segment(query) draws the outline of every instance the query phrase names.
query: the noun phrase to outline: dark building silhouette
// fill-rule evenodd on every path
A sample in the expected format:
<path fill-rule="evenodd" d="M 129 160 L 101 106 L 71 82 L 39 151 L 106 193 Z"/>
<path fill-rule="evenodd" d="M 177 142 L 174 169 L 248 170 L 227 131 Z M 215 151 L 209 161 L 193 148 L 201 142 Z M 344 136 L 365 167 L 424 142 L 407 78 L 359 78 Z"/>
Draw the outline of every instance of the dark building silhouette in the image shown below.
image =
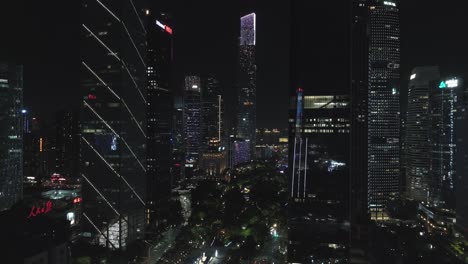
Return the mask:
<path fill-rule="evenodd" d="M 61 111 L 57 113 L 56 120 L 56 138 L 55 142 L 56 154 L 56 168 L 55 172 L 71 178 L 76 179 L 80 177 L 79 173 L 80 141 L 80 124 L 79 111 Z"/>
<path fill-rule="evenodd" d="M 171 194 L 172 180 L 172 168 L 173 164 L 172 153 L 173 141 L 172 132 L 173 112 L 174 108 L 173 89 L 171 82 L 172 46 L 172 28 L 169 24 L 171 21 L 169 14 L 160 13 L 150 16 L 148 23 L 147 76 L 148 80 L 147 93 L 147 176 L 148 180 L 147 185 L 147 224 L 154 225 L 162 218 L 162 208 L 167 205 Z"/>
<path fill-rule="evenodd" d="M 458 100 L 459 100 L 459 104 L 457 108 L 457 114 L 455 122 L 455 127 L 457 150 L 455 159 L 456 167 L 456 208 L 456 225 L 461 230 L 465 237 L 468 237 L 468 162 L 466 162 L 468 159 L 468 86 L 465 84 L 463 91 L 459 93 Z"/>
<path fill-rule="evenodd" d="M 351 121 L 350 109 L 351 75 L 350 63 L 351 31 L 351 5 L 346 1 L 336 2 L 292 1 L 291 47 L 290 88 L 291 105 L 289 117 L 289 193 L 288 224 L 289 233 L 288 254 L 288 263 L 331 262 L 345 262 L 349 260 L 350 221 L 349 212 L 349 192 L 350 188 L 349 173 L 349 153 Z M 320 9 L 321 16 L 310 15 Z M 328 19 L 325 27 L 322 19 L 325 15 Z"/>

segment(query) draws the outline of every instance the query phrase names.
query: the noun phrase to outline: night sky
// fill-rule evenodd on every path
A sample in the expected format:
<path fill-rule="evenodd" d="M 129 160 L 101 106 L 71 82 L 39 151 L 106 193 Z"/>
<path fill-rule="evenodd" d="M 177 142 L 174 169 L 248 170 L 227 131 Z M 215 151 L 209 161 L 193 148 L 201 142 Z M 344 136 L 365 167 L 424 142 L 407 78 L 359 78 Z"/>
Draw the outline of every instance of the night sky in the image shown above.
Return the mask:
<path fill-rule="evenodd" d="M 213 73 L 218 76 L 227 99 L 227 112 L 232 114 L 235 100 L 235 78 L 237 71 L 237 41 L 240 16 L 253 11 L 257 13 L 257 62 L 258 66 L 257 81 L 257 127 L 287 127 L 288 94 L 289 34 L 288 17 L 288 0 L 270 1 L 231 1 L 227 0 L 219 1 L 169 0 L 170 6 L 163 8 L 174 13 L 175 77 L 180 91 L 184 74 L 193 73 Z M 53 114 L 60 109 L 68 109 L 79 106 L 79 0 L 52 0 L 42 1 L 20 0 L 2 0 L 0 6 L 0 59 L 14 59 L 23 63 L 25 84 L 24 97 L 25 106 L 29 108 L 41 118 L 53 123 Z M 406 93 L 405 87 L 412 67 L 420 65 L 440 65 L 443 72 L 464 75 L 468 72 L 468 41 L 466 32 L 468 11 L 461 1 L 452 0 L 438 1 L 408 0 L 401 3 L 402 59 L 402 95 Z M 321 16 L 318 9 L 313 15 Z"/>

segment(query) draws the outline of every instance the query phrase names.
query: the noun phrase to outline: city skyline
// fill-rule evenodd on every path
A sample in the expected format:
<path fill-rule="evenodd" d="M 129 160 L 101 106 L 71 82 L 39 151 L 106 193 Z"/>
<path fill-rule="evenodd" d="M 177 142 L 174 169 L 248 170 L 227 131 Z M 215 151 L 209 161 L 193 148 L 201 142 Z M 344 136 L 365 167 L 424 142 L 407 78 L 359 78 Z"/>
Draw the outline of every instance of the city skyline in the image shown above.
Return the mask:
<path fill-rule="evenodd" d="M 193 66 L 205 68 L 201 72 L 211 71 L 220 76 L 220 81 L 228 92 L 226 96 L 231 97 L 230 90 L 234 89 L 235 81 L 234 72 L 236 66 L 228 66 L 220 60 L 236 61 L 236 48 L 228 46 L 238 42 L 236 35 L 237 29 L 236 18 L 253 10 L 257 13 L 258 27 L 261 32 L 258 38 L 259 53 L 258 92 L 259 127 L 287 127 L 286 119 L 288 82 L 288 78 L 280 79 L 281 88 L 274 88 L 280 92 L 273 94 L 269 92 L 278 82 L 269 77 L 289 72 L 286 68 L 288 57 L 287 49 L 282 48 L 287 42 L 288 37 L 277 38 L 277 31 L 288 35 L 289 10 L 285 0 L 276 2 L 270 6 L 260 1 L 229 2 L 225 7 L 214 1 L 209 1 L 196 5 L 188 1 L 186 5 L 181 0 L 165 4 L 168 10 L 175 10 L 174 15 L 180 40 L 175 43 L 179 51 L 175 55 L 179 66 L 175 69 L 181 90 L 184 75 L 193 71 Z M 54 112 L 64 108 L 71 104 L 80 107 L 73 99 L 79 94 L 77 82 L 79 78 L 78 73 L 79 48 L 78 43 L 79 22 L 78 4 L 74 2 L 55 1 L 29 3 L 9 0 L 2 3 L 7 6 L 3 10 L 12 10 L 3 14 L 0 28 L 12 36 L 1 44 L 0 57 L 14 57 L 25 65 L 25 105 L 40 118 L 46 120 L 55 115 Z M 463 25 L 463 9 L 459 1 L 451 0 L 441 6 L 421 0 L 401 2 L 401 23 L 405 25 L 402 29 L 402 77 L 409 77 L 411 69 L 419 65 L 438 65 L 448 73 L 459 75 L 468 70 L 459 59 L 468 56 L 467 50 L 463 48 L 468 42 L 453 25 Z M 187 44 L 195 37 L 196 24 L 184 23 L 195 18 L 200 12 L 205 15 L 200 16 L 203 20 L 202 24 L 208 24 L 213 19 L 219 19 L 223 23 L 216 23 L 203 32 L 200 42 L 194 43 L 201 52 L 195 54 L 189 51 L 194 49 Z M 18 26 L 24 34 L 16 33 L 8 28 L 8 21 L 18 21 Z M 54 81 L 41 64 L 46 64 L 58 71 L 55 77 L 58 81 Z M 271 104 L 280 106 L 275 115 L 282 117 L 272 119 L 268 108 Z M 281 62 L 278 67 L 267 62 L 272 58 L 278 58 Z M 406 95 L 406 84 L 402 83 L 402 95 Z M 281 12 L 282 20 L 278 21 L 276 14 Z M 237 10 L 237 6 L 242 6 L 242 15 Z M 269 27 L 268 24 L 276 24 L 278 28 Z M 56 10 L 69 10 L 69 12 L 56 12 Z M 60 56 L 66 53 L 72 57 Z M 195 8 L 198 12 L 188 12 Z M 425 12 L 419 12 L 420 8 L 424 8 Z M 210 60 L 200 60 L 204 56 Z M 406 98 L 401 105 L 406 105 Z M 18 50 L 26 50 L 24 54 Z"/>
<path fill-rule="evenodd" d="M 60 2 L 32 3 L 21 0 L 4 5 L 10 12 L 0 15 L 0 58 L 0 233 L 0 242 L 13 245 L 0 262 L 33 264 L 112 263 L 190 264 L 285 263 L 422 263 L 455 264 L 468 263 L 468 132 L 468 52 L 462 8 L 450 0 L 437 4 L 416 0 L 340 0 L 334 1 L 282 0 L 269 3 L 255 0 L 217 1 L 82 0 L 71 3 Z"/>

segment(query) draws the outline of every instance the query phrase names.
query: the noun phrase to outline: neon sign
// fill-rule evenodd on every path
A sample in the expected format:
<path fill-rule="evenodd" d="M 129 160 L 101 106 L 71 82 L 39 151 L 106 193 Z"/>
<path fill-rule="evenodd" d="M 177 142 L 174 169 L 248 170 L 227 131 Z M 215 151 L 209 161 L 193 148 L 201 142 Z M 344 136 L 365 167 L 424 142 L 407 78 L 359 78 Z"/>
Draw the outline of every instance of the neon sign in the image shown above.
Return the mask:
<path fill-rule="evenodd" d="M 458 79 L 453 79 L 445 81 L 446 84 L 448 88 L 453 88 L 458 87 Z"/>
<path fill-rule="evenodd" d="M 443 81 L 442 81 L 439 86 L 440 90 L 441 89 L 447 88 L 447 86 L 445 82 Z"/>
<path fill-rule="evenodd" d="M 27 218 L 35 217 L 36 216 L 45 214 L 49 213 L 52 209 L 52 203 L 51 201 L 47 201 L 45 205 L 45 207 L 40 207 L 32 206 L 32 207 L 29 214 Z"/>
<path fill-rule="evenodd" d="M 166 25 L 165 28 L 164 28 L 167 33 L 172 34 L 173 32 L 171 27 L 170 29 L 170 27 Z"/>
<path fill-rule="evenodd" d="M 441 81 L 439 85 L 440 90 L 441 89 L 450 88 L 455 88 L 459 86 L 459 84 L 458 79 L 450 79 L 452 80 Z"/>
<path fill-rule="evenodd" d="M 173 32 L 172 28 L 171 28 L 168 26 L 161 23 L 160 21 L 156 20 L 156 25 L 158 26 L 167 32 L 167 33 L 172 34 Z"/>

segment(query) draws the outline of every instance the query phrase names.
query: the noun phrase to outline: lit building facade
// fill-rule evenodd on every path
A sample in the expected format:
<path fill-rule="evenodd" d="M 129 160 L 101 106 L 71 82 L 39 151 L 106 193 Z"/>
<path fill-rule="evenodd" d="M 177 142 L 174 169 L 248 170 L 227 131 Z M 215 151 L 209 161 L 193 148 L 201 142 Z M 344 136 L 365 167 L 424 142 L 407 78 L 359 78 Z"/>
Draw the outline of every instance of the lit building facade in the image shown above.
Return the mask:
<path fill-rule="evenodd" d="M 102 1 L 86 0 L 81 2 L 81 78 L 80 87 L 83 92 L 81 118 L 81 167 L 83 203 L 83 237 L 88 238 L 89 242 L 101 245 L 111 250 L 125 250 L 132 242 L 143 237 L 145 232 L 146 164 L 146 113 L 147 101 L 146 88 L 147 84 L 146 41 L 145 14 L 143 10 L 143 1 Z"/>
<path fill-rule="evenodd" d="M 350 64 L 351 57 L 350 46 L 351 4 L 347 1 L 331 3 L 301 0 L 290 1 L 292 6 L 291 42 L 290 93 L 289 130 L 289 158 L 288 173 L 289 177 L 288 228 L 288 263 L 349 263 L 350 228 L 349 205 L 350 188 L 349 165 L 351 117 L 350 110 L 351 73 Z M 321 19 L 324 15 L 328 17 L 326 28 Z M 310 16 L 319 9 L 323 16 Z M 320 37 L 320 41 L 310 37 L 311 32 Z M 330 61 L 333 61 L 333 70 L 329 70 Z"/>
<path fill-rule="evenodd" d="M 202 135 L 202 112 L 201 89 L 201 82 L 199 76 L 185 76 L 184 103 L 184 123 L 185 145 L 185 164 L 186 172 L 190 174 L 197 169 L 199 159 L 201 151 Z"/>
<path fill-rule="evenodd" d="M 207 75 L 202 77 L 201 82 L 202 112 L 202 143 L 201 147 L 202 151 L 201 156 L 200 169 L 203 175 L 207 177 L 212 177 L 219 176 L 226 167 L 226 156 L 224 140 L 223 119 L 223 98 L 218 80 L 212 75 Z"/>
<path fill-rule="evenodd" d="M 230 167 L 232 168 L 240 164 L 250 162 L 251 160 L 251 154 L 250 156 L 251 151 L 250 146 L 251 148 L 251 143 L 249 140 L 243 139 L 239 139 L 231 138 L 230 147 L 230 159 L 229 164 L 230 162 Z"/>
<path fill-rule="evenodd" d="M 237 137 L 249 140 L 251 145 L 251 156 L 253 157 L 255 151 L 256 131 L 256 13 L 251 13 L 240 18 L 240 35 L 239 58 L 239 88 L 238 92 L 239 100 L 237 124 Z"/>
<path fill-rule="evenodd" d="M 23 69 L 21 65 L 0 62 L 0 211 L 7 210 L 22 198 L 23 185 L 23 120 L 22 116 L 23 98 Z"/>
<path fill-rule="evenodd" d="M 407 198 L 419 201 L 426 201 L 429 193 L 430 147 L 430 125 L 431 121 L 429 113 L 429 92 L 434 85 L 440 78 L 439 70 L 437 66 L 429 67 L 416 67 L 411 73 L 408 89 L 408 101 L 406 123 L 405 157 L 406 173 L 406 194 Z"/>
<path fill-rule="evenodd" d="M 429 92 L 430 100 L 430 134 L 429 138 L 430 142 L 430 173 L 429 201 L 436 207 L 455 210 L 456 162 L 455 158 L 457 149 L 456 134 L 456 126 L 457 110 L 459 102 L 459 98 L 463 93 L 463 80 L 459 78 L 447 78 L 444 80 L 440 80 L 437 84 L 432 86 Z"/>
<path fill-rule="evenodd" d="M 213 145 L 211 141 L 215 139 L 219 140 L 220 145 L 221 144 L 223 135 L 223 97 L 221 93 L 221 88 L 219 82 L 214 75 L 208 75 L 206 76 L 202 76 L 201 81 L 202 112 L 202 145 L 203 151 L 208 150 L 210 145 Z"/>
<path fill-rule="evenodd" d="M 148 22 L 148 35 L 147 39 L 148 43 L 147 54 L 147 98 L 148 102 L 147 107 L 147 190 L 147 207 L 146 216 L 147 224 L 152 227 L 156 227 L 156 222 L 164 216 L 161 215 L 163 206 L 168 204 L 170 198 L 172 186 L 172 167 L 173 163 L 172 154 L 172 128 L 174 104 L 173 91 L 171 84 L 172 44 L 172 30 L 171 26 L 167 25 L 171 21 L 169 16 L 164 13 L 151 16 Z"/>
<path fill-rule="evenodd" d="M 400 37 L 399 8 L 397 3 L 393 1 L 385 1 L 377 0 L 369 5 L 369 54 L 368 93 L 368 208 L 371 220 L 383 220 L 388 219 L 385 210 L 388 200 L 399 196 L 400 161 L 400 97 L 399 93 L 400 69 Z"/>

